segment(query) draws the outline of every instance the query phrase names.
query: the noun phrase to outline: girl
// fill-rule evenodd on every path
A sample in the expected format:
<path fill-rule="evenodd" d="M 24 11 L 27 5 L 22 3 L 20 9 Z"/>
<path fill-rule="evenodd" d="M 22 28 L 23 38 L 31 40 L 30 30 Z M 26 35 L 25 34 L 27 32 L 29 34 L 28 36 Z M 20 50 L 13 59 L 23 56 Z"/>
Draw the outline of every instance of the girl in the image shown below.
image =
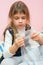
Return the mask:
<path fill-rule="evenodd" d="M 42 44 L 43 44 L 43 38 L 38 34 L 40 33 L 32 32 L 32 30 L 32 29 L 30 25 L 30 14 L 27 6 L 21 1 L 16 1 L 18 2 L 13 3 L 10 9 L 9 14 L 9 18 L 11 19 L 10 24 L 7 28 L 4 33 L 4 38 L 5 36 L 4 40 L 5 44 L 4 42 L 4 50 L 3 55 L 5 59 L 2 61 L 1 65 L 17 65 L 22 62 L 22 55 L 21 50 L 23 46 L 24 48 L 27 44 L 28 47 L 30 45 L 29 42 L 26 42 L 29 41 L 29 35 L 32 33 L 32 35 L 30 37 L 31 39 L 37 41 Z M 26 37 L 27 37 L 27 38 L 26 39 Z M 27 39 L 28 39 L 28 40 L 27 40 Z"/>

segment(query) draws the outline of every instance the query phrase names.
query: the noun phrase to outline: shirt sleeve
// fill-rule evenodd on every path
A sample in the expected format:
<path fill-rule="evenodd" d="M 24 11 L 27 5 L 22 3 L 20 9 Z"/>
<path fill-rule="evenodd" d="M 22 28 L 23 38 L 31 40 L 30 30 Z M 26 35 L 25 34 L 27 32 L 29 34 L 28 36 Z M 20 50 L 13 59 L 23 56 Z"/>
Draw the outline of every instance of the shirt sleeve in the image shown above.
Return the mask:
<path fill-rule="evenodd" d="M 14 54 L 10 53 L 9 48 L 11 47 L 12 43 L 12 36 L 8 30 L 7 29 L 5 36 L 5 41 L 4 46 L 4 50 L 3 54 L 4 58 L 10 57 Z"/>
<path fill-rule="evenodd" d="M 43 36 L 43 32 L 40 32 L 39 34 L 42 38 Z"/>

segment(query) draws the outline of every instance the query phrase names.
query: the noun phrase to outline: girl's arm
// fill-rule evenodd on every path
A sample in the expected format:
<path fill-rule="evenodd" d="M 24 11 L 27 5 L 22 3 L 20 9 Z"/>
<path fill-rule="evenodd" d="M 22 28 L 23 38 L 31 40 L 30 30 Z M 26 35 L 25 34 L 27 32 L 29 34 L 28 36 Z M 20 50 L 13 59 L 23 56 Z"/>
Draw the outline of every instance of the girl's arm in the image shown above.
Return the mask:
<path fill-rule="evenodd" d="M 18 48 L 19 47 L 16 47 L 15 43 L 13 46 L 12 43 L 12 36 L 7 29 L 5 36 L 5 41 L 4 46 L 4 50 L 3 54 L 4 58 L 10 57 L 14 55 Z"/>
<path fill-rule="evenodd" d="M 10 57 L 15 54 L 19 47 L 25 46 L 24 45 L 24 37 L 17 37 L 14 42 L 12 46 L 12 36 L 7 29 L 5 36 L 5 40 L 4 49 L 4 53 L 3 54 L 5 58 L 8 57 Z"/>
<path fill-rule="evenodd" d="M 15 53 L 18 49 L 19 48 L 15 42 L 9 49 L 10 53 L 15 54 Z"/>
<path fill-rule="evenodd" d="M 43 33 L 40 33 L 36 32 L 31 35 L 31 39 L 32 39 L 39 42 L 40 45 L 43 45 Z"/>

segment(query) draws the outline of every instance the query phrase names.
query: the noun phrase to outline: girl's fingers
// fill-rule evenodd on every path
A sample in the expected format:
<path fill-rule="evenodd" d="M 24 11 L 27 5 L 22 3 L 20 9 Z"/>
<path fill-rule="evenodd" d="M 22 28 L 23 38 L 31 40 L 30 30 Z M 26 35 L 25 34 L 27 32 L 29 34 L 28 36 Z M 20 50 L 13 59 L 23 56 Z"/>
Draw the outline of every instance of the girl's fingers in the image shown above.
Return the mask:
<path fill-rule="evenodd" d="M 24 46 L 24 38 L 20 37 L 19 36 L 16 40 L 15 38 L 15 43 L 16 43 L 18 47 Z"/>
<path fill-rule="evenodd" d="M 18 43 L 22 42 L 23 41 L 25 40 L 22 38 L 17 38 L 15 41 Z"/>
<path fill-rule="evenodd" d="M 38 33 L 33 33 L 31 36 L 31 38 L 34 38 L 38 36 L 40 34 Z"/>
<path fill-rule="evenodd" d="M 35 41 L 38 41 L 39 39 L 39 33 L 34 33 L 31 35 L 31 39 Z"/>

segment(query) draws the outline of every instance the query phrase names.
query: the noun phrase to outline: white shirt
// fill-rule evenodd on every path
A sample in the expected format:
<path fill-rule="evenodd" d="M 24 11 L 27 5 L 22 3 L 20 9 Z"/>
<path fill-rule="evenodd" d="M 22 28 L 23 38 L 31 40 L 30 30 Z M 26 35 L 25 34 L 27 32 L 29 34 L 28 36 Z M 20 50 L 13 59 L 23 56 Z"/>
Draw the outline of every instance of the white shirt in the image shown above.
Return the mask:
<path fill-rule="evenodd" d="M 10 54 L 9 47 L 11 47 L 12 43 L 12 36 L 7 29 L 5 36 L 5 41 L 4 46 L 4 50 L 3 54 L 5 58 L 13 56 L 13 54 L 11 52 Z M 31 46 L 32 47 L 38 46 L 40 45 L 36 42 L 30 39 L 29 42 L 29 43 Z M 25 36 L 25 28 L 21 30 L 18 29 L 19 32 L 18 32 L 20 36 Z M 29 32 L 31 33 L 31 29 Z M 29 33 L 29 35 L 30 35 L 30 34 Z M 15 54 L 15 53 L 14 52 L 14 54 Z"/>

